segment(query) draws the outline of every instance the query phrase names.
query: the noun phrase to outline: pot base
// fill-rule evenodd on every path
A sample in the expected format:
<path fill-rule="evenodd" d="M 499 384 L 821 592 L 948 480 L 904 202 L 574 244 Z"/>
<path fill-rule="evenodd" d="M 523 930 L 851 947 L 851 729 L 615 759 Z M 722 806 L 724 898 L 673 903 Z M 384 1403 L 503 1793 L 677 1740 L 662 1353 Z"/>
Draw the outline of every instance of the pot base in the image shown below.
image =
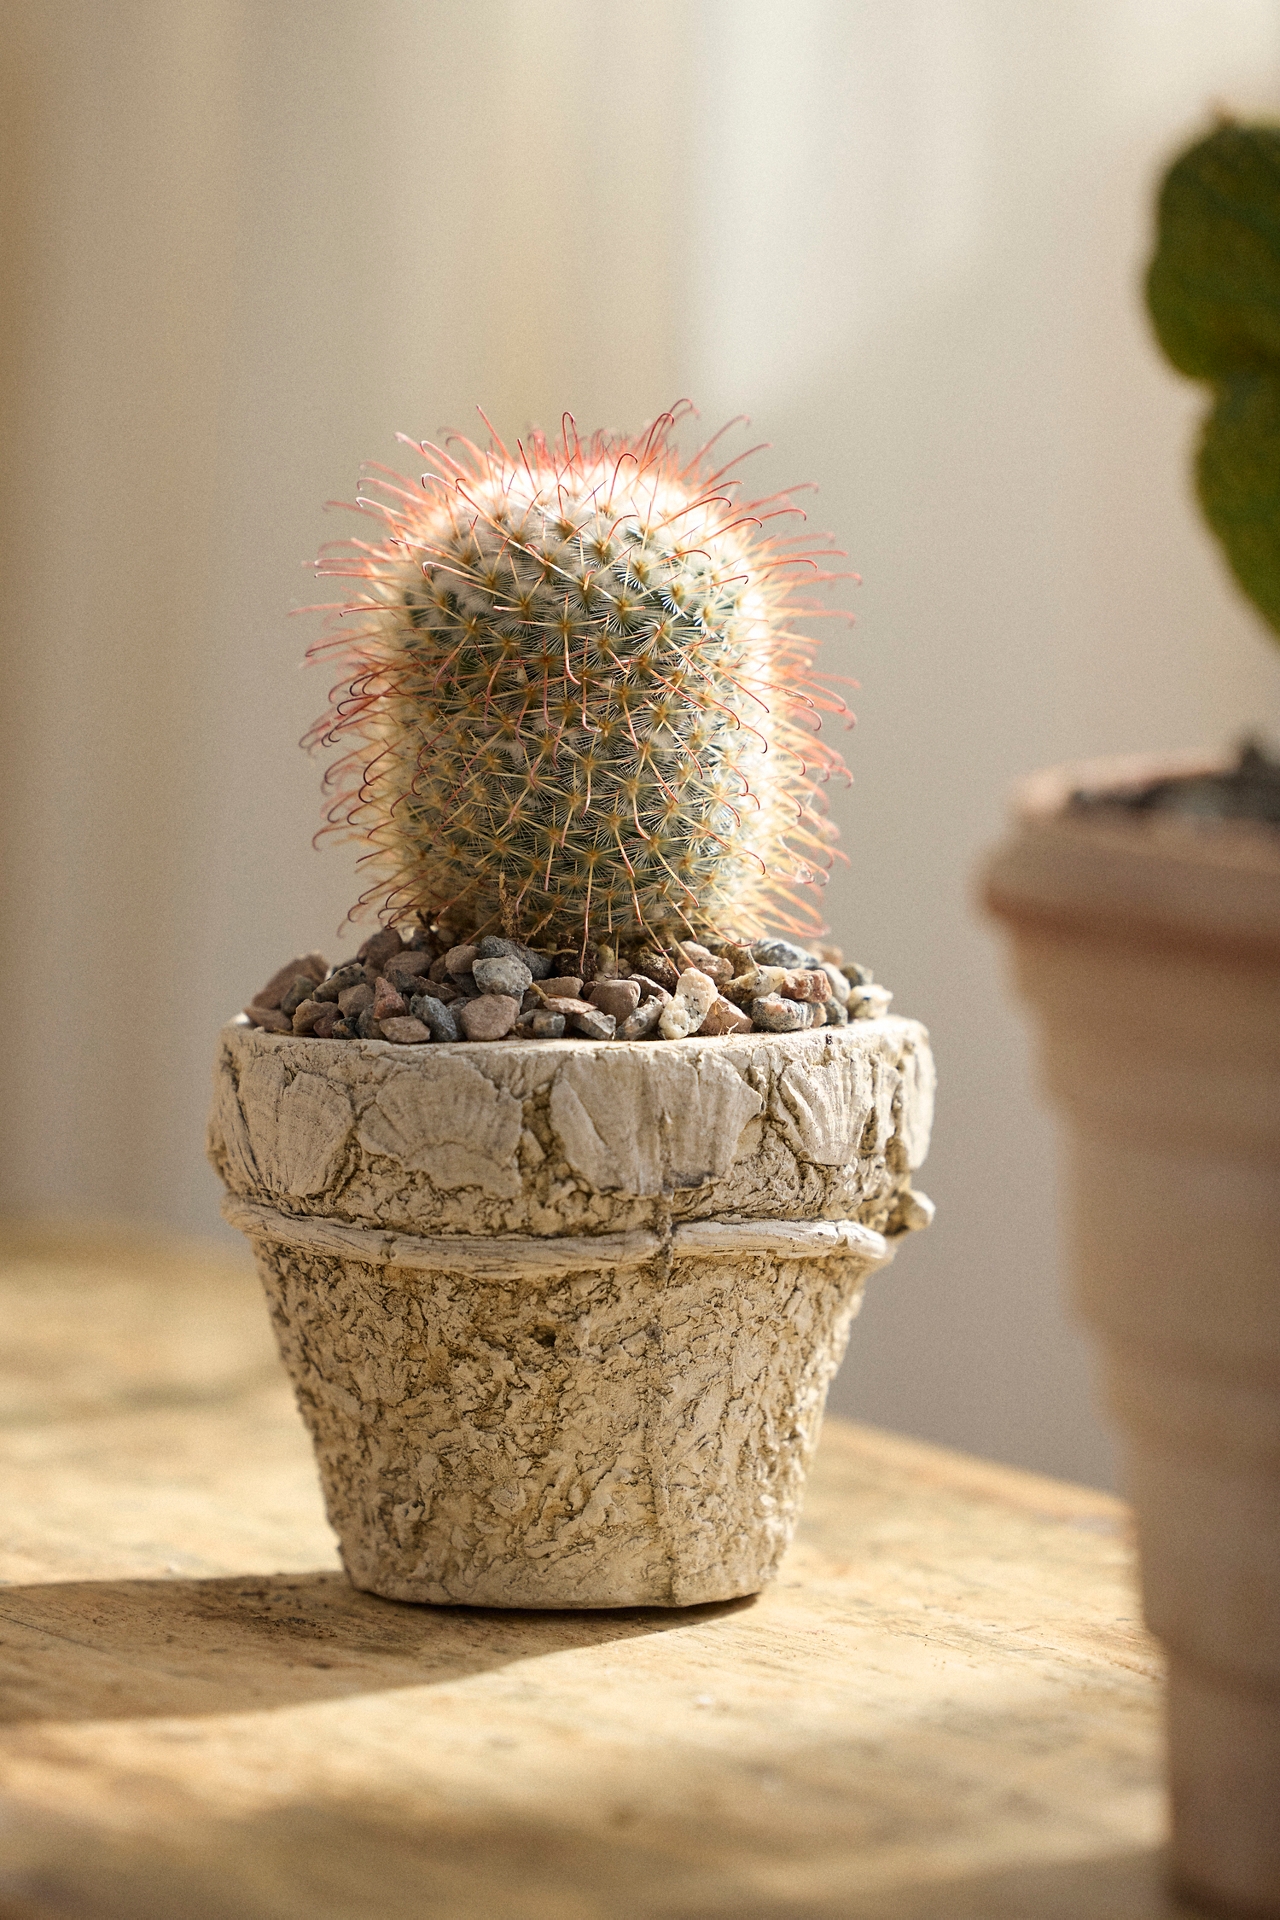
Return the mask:
<path fill-rule="evenodd" d="M 1280 1689 L 1269 1695 L 1192 1666 L 1174 1656 L 1170 1666 L 1168 1692 L 1169 1769 L 1173 1814 L 1172 1868 L 1176 1888 L 1190 1898 L 1216 1903 L 1218 1909 L 1266 1920 L 1280 1920 Z"/>
<path fill-rule="evenodd" d="M 390 1235 L 232 1202 L 227 1215 L 253 1239 L 279 1343 L 317 1452 L 327 1510 L 354 1585 L 389 1599 L 475 1607 L 684 1607 L 757 1594 L 790 1541 L 829 1386 L 869 1273 L 890 1259 L 889 1241 L 851 1221 L 699 1221 L 663 1236 L 640 1232 L 567 1240 Z"/>
<path fill-rule="evenodd" d="M 867 1275 L 892 1254 L 884 1238 L 852 1222 L 696 1222 L 663 1236 L 645 1231 L 573 1240 L 424 1238 L 294 1218 L 239 1201 L 227 1213 L 253 1239 L 278 1339 L 317 1452 L 328 1512 L 354 1585 L 395 1601 L 511 1608 L 682 1607 L 749 1596 L 768 1581 L 791 1537 L 825 1402 Z"/>

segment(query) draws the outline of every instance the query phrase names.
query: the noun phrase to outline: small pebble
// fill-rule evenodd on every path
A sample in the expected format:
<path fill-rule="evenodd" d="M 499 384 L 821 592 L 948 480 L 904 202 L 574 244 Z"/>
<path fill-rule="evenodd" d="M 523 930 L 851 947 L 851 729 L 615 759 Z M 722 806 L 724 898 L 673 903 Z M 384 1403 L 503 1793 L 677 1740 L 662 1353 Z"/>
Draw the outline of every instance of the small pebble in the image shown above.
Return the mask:
<path fill-rule="evenodd" d="M 593 1005 L 587 1004 L 568 1016 L 569 1023 L 580 1033 L 587 1037 L 600 1040 L 611 1040 L 615 1034 L 618 1020 L 611 1014 L 605 1013 Z"/>
<path fill-rule="evenodd" d="M 669 1004 L 670 996 L 664 993 L 661 999 L 654 997 L 644 1002 L 620 1024 L 615 1038 L 628 1041 L 645 1039 L 657 1034 L 660 1019 L 664 1005 Z"/>
<path fill-rule="evenodd" d="M 532 977 L 529 967 L 520 959 L 512 955 L 475 958 L 471 975 L 482 993 L 506 995 L 520 1001 L 531 983 Z"/>
<path fill-rule="evenodd" d="M 378 978 L 374 992 L 373 1005 L 373 1016 L 380 1022 L 386 1019 L 402 1017 L 408 1014 L 407 1004 L 390 980 L 382 976 Z"/>
<path fill-rule="evenodd" d="M 822 1007 L 815 1003 L 785 999 L 777 994 L 769 994 L 752 1001 L 751 1018 L 756 1028 L 769 1032 L 795 1032 L 824 1023 L 825 1018 Z"/>
<path fill-rule="evenodd" d="M 465 1003 L 460 1009 L 460 1019 L 466 1038 L 473 1041 L 491 1041 L 500 1039 L 512 1031 L 519 1013 L 519 1001 L 512 997 L 496 993 L 484 993 Z"/>
<path fill-rule="evenodd" d="M 779 990 L 783 997 L 806 1002 L 825 1001 L 831 997 L 831 986 L 825 972 L 820 968 L 788 972 Z"/>
<path fill-rule="evenodd" d="M 337 1002 L 340 994 L 351 986 L 361 983 L 364 979 L 364 970 L 362 965 L 352 962 L 336 969 L 315 989 L 314 998 L 324 1001 Z"/>
<path fill-rule="evenodd" d="M 837 999 L 842 1007 L 846 1005 L 850 991 L 850 983 L 836 963 L 823 960 L 823 970 L 829 981 L 833 997 Z"/>
<path fill-rule="evenodd" d="M 385 928 L 374 934 L 359 947 L 356 959 L 380 970 L 391 957 L 402 950 L 402 938 L 397 928 Z"/>
<path fill-rule="evenodd" d="M 261 1029 L 278 1033 L 292 1033 L 292 1018 L 284 1015 L 276 1008 L 271 1008 L 252 1002 L 244 1011 L 252 1023 Z"/>
<path fill-rule="evenodd" d="M 390 1018 L 381 1022 L 382 1035 L 386 1040 L 401 1044 L 422 1044 L 430 1041 L 431 1035 L 427 1027 L 418 1019 L 407 1016 Z"/>
<path fill-rule="evenodd" d="M 515 1031 L 524 1038 L 562 1038 L 565 1032 L 566 1023 L 564 1015 L 552 1013 L 541 1007 L 522 1013 L 516 1023 Z"/>
<path fill-rule="evenodd" d="M 679 975 L 675 966 L 661 954 L 651 949 L 647 949 L 638 956 L 637 965 L 639 971 L 669 992 L 674 992 L 678 983 Z"/>
<path fill-rule="evenodd" d="M 754 958 L 761 964 L 768 966 L 778 966 L 791 970 L 805 968 L 811 964 L 812 955 L 793 943 L 782 939 L 772 939 L 755 943 L 751 949 Z"/>
<path fill-rule="evenodd" d="M 541 994 L 548 997 L 565 997 L 577 999 L 582 998 L 583 982 L 580 977 L 572 975 L 561 975 L 547 978 L 538 982 L 538 989 Z"/>
<path fill-rule="evenodd" d="M 862 964 L 844 962 L 840 949 L 826 944 L 811 953 L 789 940 L 771 939 L 753 944 L 674 942 L 672 949 L 683 970 L 652 946 L 637 952 L 603 943 L 546 953 L 493 933 L 467 939 L 464 925 L 380 930 L 361 946 L 357 958 L 329 969 L 320 953 L 303 954 L 277 971 L 244 1011 L 249 1022 L 265 1031 L 329 1038 L 389 1039 L 401 1045 L 506 1037 L 548 1039 L 577 1034 L 596 1039 L 677 1039 L 697 1034 L 711 1038 L 752 1031 L 786 1033 L 884 1016 L 893 997 Z"/>
<path fill-rule="evenodd" d="M 318 980 L 312 975 L 305 972 L 296 976 L 294 981 L 279 1003 L 281 1012 L 291 1016 L 301 1003 L 312 996 Z"/>
<path fill-rule="evenodd" d="M 752 1030 L 752 1022 L 750 1016 L 722 995 L 718 995 L 712 1004 L 699 1029 L 700 1034 L 706 1036 L 718 1036 L 730 1033 L 748 1032 Z"/>
<path fill-rule="evenodd" d="M 613 1016 L 616 1022 L 624 1022 L 639 1005 L 641 989 L 633 979 L 607 978 L 597 980 L 590 990 L 589 1001 L 602 1012 Z"/>
<path fill-rule="evenodd" d="M 426 974 L 431 963 L 431 957 L 426 953 L 406 950 L 389 958 L 383 970 L 384 974 L 402 993 Z"/>
<path fill-rule="evenodd" d="M 523 963 L 529 970 L 532 978 L 536 980 L 549 976 L 552 965 L 552 955 L 532 950 L 518 942 L 492 935 L 485 935 L 477 943 L 477 951 L 480 958 L 513 958 Z"/>
<path fill-rule="evenodd" d="M 698 969 L 689 968 L 679 975 L 672 999 L 663 1006 L 658 1028 L 665 1039 L 680 1039 L 696 1033 L 717 997 L 716 984 Z"/>
<path fill-rule="evenodd" d="M 723 987 L 733 976 L 733 968 L 730 962 L 697 943 L 685 942 L 680 947 L 687 966 L 700 970 L 713 980 L 718 987 Z"/>
<path fill-rule="evenodd" d="M 451 1007 L 445 1004 L 437 997 L 423 993 L 414 997 L 410 1004 L 410 1015 L 427 1028 L 433 1041 L 439 1042 L 456 1041 L 462 1039 L 462 1028 Z"/>
<path fill-rule="evenodd" d="M 294 984 L 299 975 L 307 975 L 315 982 L 321 982 L 329 968 L 320 953 L 313 952 L 297 957 L 279 969 L 253 999 L 252 1004 L 278 1010 L 285 995 Z"/>
<path fill-rule="evenodd" d="M 664 1000 L 670 997 L 668 990 L 660 986 L 650 977 L 641 973 L 634 973 L 629 977 L 640 988 L 640 1002 L 644 1003 L 655 997 Z"/>

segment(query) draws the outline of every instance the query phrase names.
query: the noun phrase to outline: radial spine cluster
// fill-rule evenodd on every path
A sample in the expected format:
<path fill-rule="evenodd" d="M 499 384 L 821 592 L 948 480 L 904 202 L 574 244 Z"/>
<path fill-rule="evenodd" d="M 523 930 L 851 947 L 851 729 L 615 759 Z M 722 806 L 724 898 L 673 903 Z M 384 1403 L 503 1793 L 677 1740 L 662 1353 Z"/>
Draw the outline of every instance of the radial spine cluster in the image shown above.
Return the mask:
<path fill-rule="evenodd" d="M 818 789 L 844 763 L 817 734 L 821 710 L 844 712 L 844 702 L 812 676 L 814 640 L 791 623 L 821 610 L 796 597 L 796 578 L 829 580 L 818 553 L 766 530 L 798 510 L 786 494 L 744 505 L 708 445 L 684 460 L 673 442 L 679 413 L 668 413 L 635 438 L 602 432 L 583 442 L 567 415 L 558 443 L 535 431 L 511 453 L 496 437 L 483 448 L 461 439 L 412 445 L 429 463 L 418 484 L 373 471 L 356 506 L 378 521 L 381 538 L 325 549 L 318 570 L 360 582 L 313 655 L 338 656 L 342 675 L 307 744 L 341 749 L 328 774 L 328 827 L 361 840 L 375 878 L 363 897 L 388 922 L 452 923 L 553 942 L 758 936 L 767 929 L 822 930 L 814 889 L 825 881 L 835 837 Z"/>

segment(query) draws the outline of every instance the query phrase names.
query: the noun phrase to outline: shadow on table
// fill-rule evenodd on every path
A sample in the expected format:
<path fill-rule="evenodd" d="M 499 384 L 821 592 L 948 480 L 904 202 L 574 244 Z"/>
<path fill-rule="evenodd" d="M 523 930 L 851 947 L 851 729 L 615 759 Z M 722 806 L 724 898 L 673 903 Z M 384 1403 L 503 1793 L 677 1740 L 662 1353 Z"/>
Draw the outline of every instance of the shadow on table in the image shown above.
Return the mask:
<path fill-rule="evenodd" d="M 634 1609 L 594 1612 L 522 1612 L 406 1605 L 357 1592 L 339 1572 L 200 1579 L 90 1581 L 0 1587 L 0 1723 L 212 1715 L 277 1708 L 334 1698 L 442 1683 L 539 1655 L 626 1640 L 670 1630 L 750 1607 L 750 1599 L 688 1609 Z"/>

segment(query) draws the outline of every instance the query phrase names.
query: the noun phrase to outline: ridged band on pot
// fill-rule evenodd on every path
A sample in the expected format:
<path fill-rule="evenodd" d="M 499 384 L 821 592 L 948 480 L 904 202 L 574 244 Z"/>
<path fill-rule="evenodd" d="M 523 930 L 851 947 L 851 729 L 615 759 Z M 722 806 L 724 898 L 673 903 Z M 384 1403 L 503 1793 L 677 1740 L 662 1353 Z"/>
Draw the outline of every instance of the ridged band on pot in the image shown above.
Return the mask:
<path fill-rule="evenodd" d="M 223 1033 L 209 1151 L 229 1189 L 228 1214 L 254 1241 L 283 1352 L 316 1444 L 330 1513 L 354 1581 L 393 1598 L 513 1606 L 682 1605 L 754 1592 L 771 1574 L 795 1523 L 803 1475 L 866 1274 L 888 1258 L 889 1236 L 927 1223 L 932 1208 L 909 1184 L 928 1144 L 933 1078 L 926 1033 L 915 1022 L 893 1018 L 812 1032 L 656 1043 L 470 1043 L 402 1049 L 383 1042 L 291 1040 L 235 1026 Z"/>
<path fill-rule="evenodd" d="M 793 1530 L 831 1376 L 840 1362 L 866 1277 L 893 1254 L 884 1237 L 853 1222 L 696 1221 L 662 1234 L 641 1230 L 585 1238 L 410 1236 L 297 1217 L 228 1197 L 226 1217 L 253 1240 L 280 1344 L 318 1455 L 330 1520 L 354 1583 L 392 1599 L 545 1608 L 692 1604 L 752 1594 L 770 1578 Z"/>
<path fill-rule="evenodd" d="M 1011 927 L 1019 985 L 1038 1012 L 1044 1077 L 1069 1116 L 1074 1288 L 1079 1310 L 1105 1342 L 1108 1395 L 1126 1436 L 1129 1487 L 1138 1517 L 1146 1617 L 1170 1649 L 1170 1765 L 1175 1873 L 1184 1887 L 1253 1914 L 1280 1915 L 1280 955 L 1280 838 L 1266 828 L 1063 811 L 1075 788 L 1100 790 L 1195 767 L 1131 761 L 1045 773 L 1024 792 L 1018 825 L 987 871 L 987 902 Z"/>

